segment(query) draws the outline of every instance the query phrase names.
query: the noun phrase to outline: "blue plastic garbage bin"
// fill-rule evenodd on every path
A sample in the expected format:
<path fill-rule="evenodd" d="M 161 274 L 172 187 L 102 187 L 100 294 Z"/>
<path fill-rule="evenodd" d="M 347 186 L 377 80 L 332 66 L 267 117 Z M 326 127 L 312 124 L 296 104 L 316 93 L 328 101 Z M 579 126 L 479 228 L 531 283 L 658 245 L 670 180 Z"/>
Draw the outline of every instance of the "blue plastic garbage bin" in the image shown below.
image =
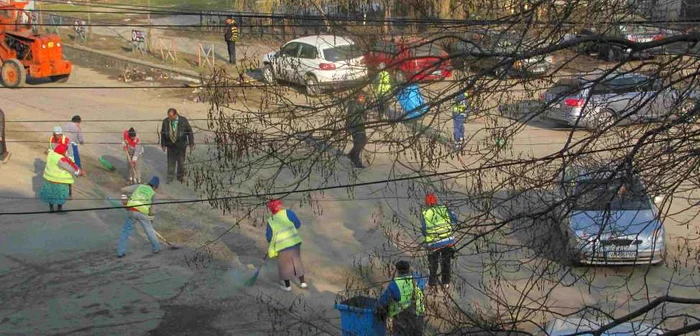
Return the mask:
<path fill-rule="evenodd" d="M 386 331 L 384 322 L 378 319 L 375 314 L 378 304 L 378 300 L 373 298 L 357 296 L 336 304 L 335 307 L 340 312 L 341 318 L 341 328 L 343 336 L 386 336 Z"/>

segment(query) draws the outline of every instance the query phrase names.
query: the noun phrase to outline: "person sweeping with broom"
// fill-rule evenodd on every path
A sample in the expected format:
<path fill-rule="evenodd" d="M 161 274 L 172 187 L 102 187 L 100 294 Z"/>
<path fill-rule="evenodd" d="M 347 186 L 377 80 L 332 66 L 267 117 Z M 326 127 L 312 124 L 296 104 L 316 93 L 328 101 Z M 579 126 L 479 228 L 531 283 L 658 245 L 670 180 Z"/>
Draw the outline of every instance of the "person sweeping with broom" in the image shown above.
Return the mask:
<path fill-rule="evenodd" d="M 151 245 L 152 251 L 155 255 L 160 252 L 160 244 L 152 225 L 152 221 L 154 218 L 154 209 L 153 204 L 155 200 L 156 191 L 159 185 L 159 178 L 155 176 L 146 184 L 136 184 L 122 188 L 121 191 L 124 194 L 130 194 L 126 203 L 128 215 L 125 221 L 118 245 L 117 252 L 117 257 L 122 258 L 126 255 L 127 242 L 135 224 L 137 222 L 142 226 Z"/>
<path fill-rule="evenodd" d="M 140 142 L 139 138 L 137 137 L 135 129 L 132 127 L 123 132 L 123 148 L 125 152 L 128 166 L 130 171 L 129 184 L 141 184 L 140 162 L 139 159 L 144 153 L 144 149 Z"/>
<path fill-rule="evenodd" d="M 300 250 L 302 240 L 299 234 L 298 230 L 301 226 L 301 222 L 293 211 L 284 208 L 282 202 L 276 199 L 271 199 L 267 205 L 268 209 L 272 212 L 272 216 L 267 220 L 266 237 L 269 244 L 267 258 L 278 258 L 277 262 L 279 275 L 281 281 L 280 288 L 284 291 L 291 292 L 291 278 L 298 277 L 302 289 L 308 288 L 304 275 L 304 267 L 301 259 Z"/>

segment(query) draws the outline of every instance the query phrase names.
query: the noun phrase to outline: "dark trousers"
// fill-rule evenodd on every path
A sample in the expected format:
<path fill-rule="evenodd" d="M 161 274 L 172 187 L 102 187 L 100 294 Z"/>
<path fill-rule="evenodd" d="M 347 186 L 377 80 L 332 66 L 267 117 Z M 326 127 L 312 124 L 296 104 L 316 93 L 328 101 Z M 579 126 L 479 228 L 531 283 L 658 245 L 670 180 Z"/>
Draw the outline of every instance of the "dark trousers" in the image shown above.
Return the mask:
<path fill-rule="evenodd" d="M 168 165 L 167 169 L 168 181 L 169 182 L 173 180 L 175 176 L 175 172 L 177 169 L 177 179 L 181 181 L 184 179 L 185 172 L 184 165 L 187 147 L 185 146 L 180 147 L 178 146 L 171 147 L 167 147 L 167 161 Z"/>
<path fill-rule="evenodd" d="M 368 141 L 367 137 L 365 132 L 356 132 L 352 134 L 353 146 L 348 155 L 354 165 L 360 165 L 362 162 L 361 158 L 361 154 L 364 148 Z"/>
<path fill-rule="evenodd" d="M 229 63 L 232 64 L 236 64 L 236 51 L 235 42 L 229 41 L 227 41 L 227 46 L 229 57 Z"/>
<path fill-rule="evenodd" d="M 404 311 L 393 317 L 392 322 L 393 335 L 408 336 L 422 336 L 424 331 L 424 320 L 423 316 L 416 316 L 414 309 L 408 309 Z"/>
<path fill-rule="evenodd" d="M 454 247 L 447 247 L 431 251 L 428 255 L 429 267 L 429 285 L 438 285 L 438 275 L 441 275 L 442 284 L 449 284 L 451 277 L 451 262 L 455 253 Z M 437 272 L 440 265 L 440 274 Z"/>

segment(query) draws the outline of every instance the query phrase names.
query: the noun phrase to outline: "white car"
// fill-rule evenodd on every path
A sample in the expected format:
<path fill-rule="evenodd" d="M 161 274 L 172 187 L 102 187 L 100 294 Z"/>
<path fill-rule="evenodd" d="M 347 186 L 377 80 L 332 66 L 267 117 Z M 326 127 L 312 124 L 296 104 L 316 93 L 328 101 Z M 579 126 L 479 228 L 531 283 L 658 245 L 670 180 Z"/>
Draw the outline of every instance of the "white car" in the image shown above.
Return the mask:
<path fill-rule="evenodd" d="M 268 53 L 263 58 L 263 78 L 266 83 L 273 84 L 278 80 L 304 85 L 308 95 L 314 96 L 319 94 L 323 88 L 353 85 L 365 81 L 367 77 L 367 69 L 362 51 L 353 41 L 342 37 L 330 35 L 319 35 L 299 38 L 288 42 L 281 47 L 279 51 Z"/>

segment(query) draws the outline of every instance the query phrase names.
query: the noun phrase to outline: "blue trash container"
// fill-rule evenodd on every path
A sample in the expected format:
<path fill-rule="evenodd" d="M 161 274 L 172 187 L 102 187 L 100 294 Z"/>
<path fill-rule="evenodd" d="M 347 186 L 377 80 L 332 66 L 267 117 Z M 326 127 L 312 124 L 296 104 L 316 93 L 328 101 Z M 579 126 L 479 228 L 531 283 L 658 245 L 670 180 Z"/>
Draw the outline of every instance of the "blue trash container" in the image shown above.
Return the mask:
<path fill-rule="evenodd" d="M 385 323 L 377 318 L 375 313 L 378 305 L 378 300 L 373 298 L 357 296 L 335 304 L 335 309 L 339 310 L 341 317 L 341 328 L 343 336 L 386 336 Z"/>

